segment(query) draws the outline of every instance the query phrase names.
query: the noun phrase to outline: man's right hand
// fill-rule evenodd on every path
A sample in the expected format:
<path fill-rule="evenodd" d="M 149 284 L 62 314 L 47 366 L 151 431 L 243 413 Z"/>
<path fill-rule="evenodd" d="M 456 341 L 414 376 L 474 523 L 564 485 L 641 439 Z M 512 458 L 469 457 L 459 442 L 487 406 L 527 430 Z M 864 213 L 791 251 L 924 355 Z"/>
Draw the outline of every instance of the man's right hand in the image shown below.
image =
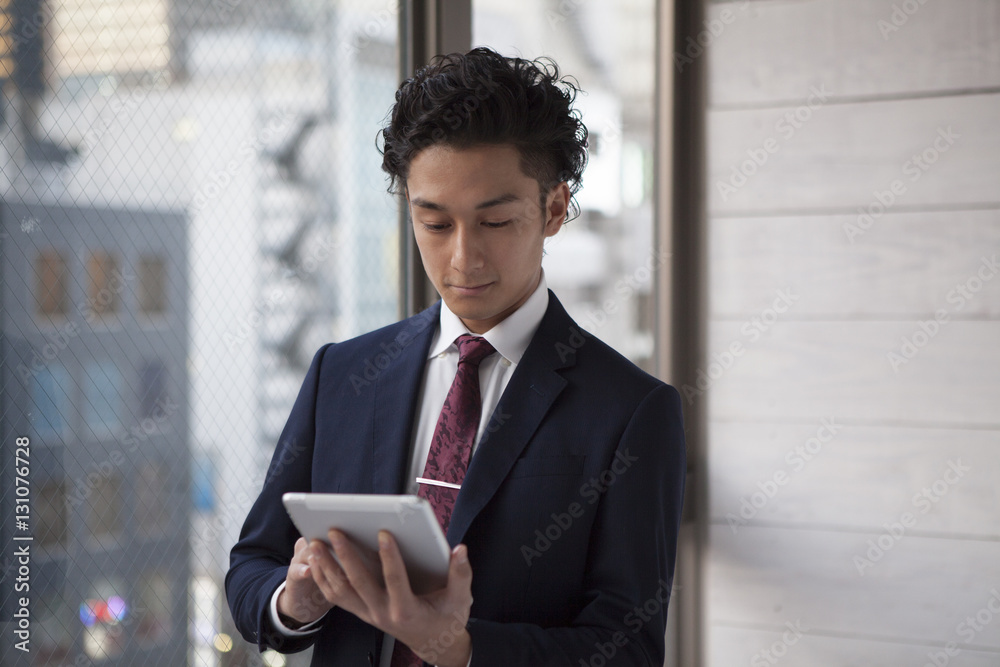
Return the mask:
<path fill-rule="evenodd" d="M 300 627 L 319 619 L 334 606 L 326 599 L 314 580 L 307 559 L 310 553 L 309 543 L 301 536 L 294 545 L 294 554 L 288 568 L 284 588 L 279 595 L 277 601 L 277 609 L 279 614 L 296 622 Z M 289 626 L 291 630 L 297 628 Z"/>

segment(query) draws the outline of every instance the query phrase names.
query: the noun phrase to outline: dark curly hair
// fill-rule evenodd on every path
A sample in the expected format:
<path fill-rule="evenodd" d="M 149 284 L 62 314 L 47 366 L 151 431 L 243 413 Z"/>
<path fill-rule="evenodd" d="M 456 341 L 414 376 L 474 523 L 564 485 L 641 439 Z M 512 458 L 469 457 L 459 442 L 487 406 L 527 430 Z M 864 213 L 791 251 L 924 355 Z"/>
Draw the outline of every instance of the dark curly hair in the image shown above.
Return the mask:
<path fill-rule="evenodd" d="M 548 191 L 560 182 L 566 181 L 573 196 L 579 190 L 587 159 L 587 130 L 572 105 L 580 89 L 576 83 L 560 76 L 557 64 L 547 57 L 534 60 L 503 56 L 490 48 L 480 47 L 467 52 L 438 56 L 399 86 L 387 124 L 380 130 L 383 171 L 390 175 L 389 193 L 399 194 L 407 179 L 411 162 L 421 150 L 436 143 L 464 149 L 479 144 L 511 144 L 520 152 L 522 172 L 539 182 L 543 204 Z M 580 213 L 574 197 L 570 205 L 571 219 Z"/>

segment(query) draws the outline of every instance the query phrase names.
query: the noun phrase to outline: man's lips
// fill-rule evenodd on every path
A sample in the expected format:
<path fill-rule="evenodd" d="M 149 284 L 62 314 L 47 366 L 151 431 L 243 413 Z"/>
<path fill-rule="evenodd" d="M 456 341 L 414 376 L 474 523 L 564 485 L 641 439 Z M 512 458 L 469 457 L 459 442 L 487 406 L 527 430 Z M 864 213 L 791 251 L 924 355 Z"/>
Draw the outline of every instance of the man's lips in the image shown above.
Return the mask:
<path fill-rule="evenodd" d="M 483 283 L 483 284 L 467 286 L 452 284 L 448 286 L 461 294 L 468 294 L 470 295 L 482 292 L 493 284 L 493 282 Z"/>

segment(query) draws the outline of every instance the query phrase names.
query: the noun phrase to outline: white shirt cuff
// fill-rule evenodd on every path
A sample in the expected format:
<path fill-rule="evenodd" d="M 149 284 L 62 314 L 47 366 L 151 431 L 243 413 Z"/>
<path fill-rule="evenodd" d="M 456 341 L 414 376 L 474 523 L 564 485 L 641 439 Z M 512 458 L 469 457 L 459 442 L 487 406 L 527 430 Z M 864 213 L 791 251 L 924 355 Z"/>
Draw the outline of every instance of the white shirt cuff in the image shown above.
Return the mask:
<path fill-rule="evenodd" d="M 295 630 L 289 628 L 282 623 L 278 614 L 277 605 L 277 600 L 280 594 L 285 589 L 285 582 L 282 582 L 272 596 L 269 604 L 270 616 L 273 625 L 283 634 L 290 636 L 301 636 L 308 635 L 318 630 L 318 625 L 322 620 L 326 614 L 315 620 Z"/>

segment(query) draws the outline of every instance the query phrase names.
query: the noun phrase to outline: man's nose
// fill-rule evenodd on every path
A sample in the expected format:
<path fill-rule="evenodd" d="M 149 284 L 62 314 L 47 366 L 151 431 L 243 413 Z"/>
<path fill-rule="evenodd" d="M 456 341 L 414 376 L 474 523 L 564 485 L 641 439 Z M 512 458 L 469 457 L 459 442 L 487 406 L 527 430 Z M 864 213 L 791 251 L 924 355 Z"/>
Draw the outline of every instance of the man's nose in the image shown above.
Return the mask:
<path fill-rule="evenodd" d="M 465 225 L 459 224 L 457 228 L 452 249 L 452 268 L 465 273 L 481 268 L 483 264 L 482 239 L 477 230 L 471 230 Z"/>

